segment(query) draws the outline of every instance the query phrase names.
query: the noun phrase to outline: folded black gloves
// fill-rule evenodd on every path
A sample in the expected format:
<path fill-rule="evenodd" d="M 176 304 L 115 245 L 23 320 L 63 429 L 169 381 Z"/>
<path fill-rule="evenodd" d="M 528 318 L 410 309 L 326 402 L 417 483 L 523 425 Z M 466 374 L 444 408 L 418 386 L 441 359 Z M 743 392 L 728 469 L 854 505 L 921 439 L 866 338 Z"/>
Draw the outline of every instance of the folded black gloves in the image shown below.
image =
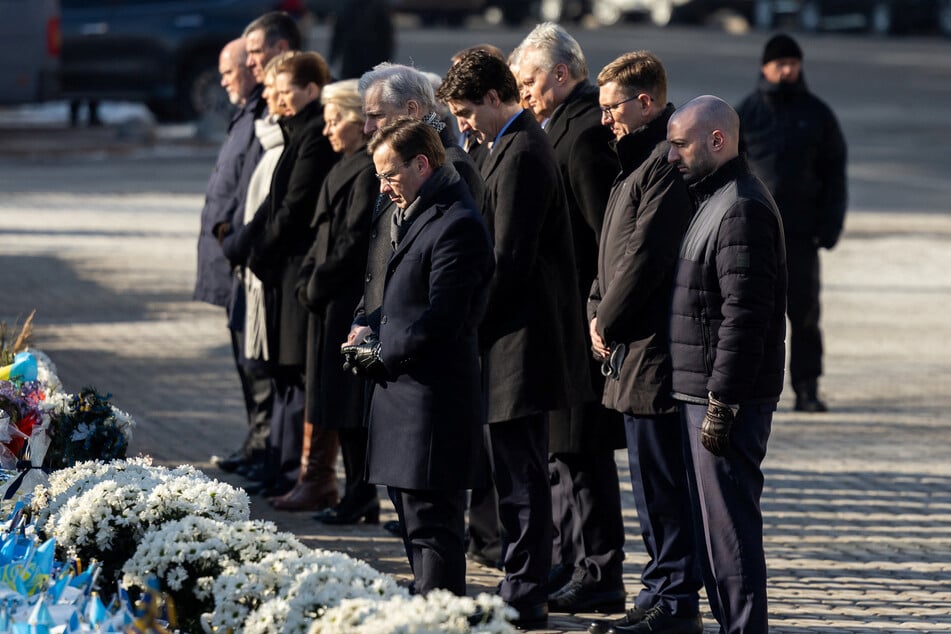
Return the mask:
<path fill-rule="evenodd" d="M 369 337 L 363 342 L 342 347 L 344 359 L 343 369 L 352 373 L 357 376 L 363 376 L 372 380 L 383 380 L 389 375 L 381 357 L 381 345 L 379 339 L 375 337 Z"/>
<path fill-rule="evenodd" d="M 711 392 L 708 397 L 708 408 L 703 420 L 701 430 L 701 442 L 706 449 L 716 456 L 723 456 L 729 453 L 732 427 L 734 422 L 735 416 L 739 409 L 737 405 L 729 405 L 721 401 Z"/>

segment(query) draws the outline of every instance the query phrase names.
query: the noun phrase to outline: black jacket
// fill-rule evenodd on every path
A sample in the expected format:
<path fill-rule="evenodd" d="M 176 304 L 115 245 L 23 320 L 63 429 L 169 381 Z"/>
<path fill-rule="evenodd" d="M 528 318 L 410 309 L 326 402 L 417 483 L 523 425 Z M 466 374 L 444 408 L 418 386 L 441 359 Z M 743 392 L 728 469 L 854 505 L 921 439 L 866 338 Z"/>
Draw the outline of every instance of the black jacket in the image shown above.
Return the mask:
<path fill-rule="evenodd" d="M 595 399 L 591 389 L 586 345 L 569 216 L 561 176 L 549 141 L 530 113 L 522 111 L 501 137 L 481 166 L 487 191 L 482 210 L 495 244 L 496 272 L 490 287 L 488 304 L 480 332 L 489 403 L 488 422 L 500 422 L 578 405 Z"/>
<path fill-rule="evenodd" d="M 262 281 L 265 288 L 269 346 L 272 361 L 278 365 L 304 367 L 308 312 L 297 299 L 296 290 L 302 260 L 315 241 L 316 228 L 311 226 L 319 192 L 324 179 L 338 158 L 322 132 L 324 125 L 320 103 L 316 101 L 304 107 L 297 115 L 281 121 L 287 139 L 285 148 L 272 176 L 270 192 L 264 208 L 240 232 L 249 234 L 250 252 L 247 265 Z"/>
<path fill-rule="evenodd" d="M 609 195 L 617 168 L 616 159 L 612 147 L 613 134 L 601 122 L 597 87 L 583 81 L 576 86 L 561 105 L 556 108 L 545 129 L 562 175 L 571 224 L 580 302 L 578 308 L 584 315 L 586 296 L 597 273 L 598 245 Z M 582 452 L 623 447 L 625 443 L 621 418 L 616 412 L 605 409 L 595 401 L 581 407 L 554 412 L 549 416 L 550 426 L 549 449 L 551 453 Z M 600 395 L 605 385 L 598 365 L 588 354 L 589 368 L 594 395 Z M 586 350 L 590 347 L 590 338 L 584 328 Z"/>
<path fill-rule="evenodd" d="M 826 248 L 833 248 L 842 230 L 847 202 L 846 163 L 846 144 L 836 118 L 828 106 L 809 92 L 802 77 L 796 84 L 771 84 L 761 76 L 757 90 L 736 107 L 741 120 L 741 142 L 753 172 L 764 182 L 777 204 L 783 220 L 787 240 L 808 240 Z"/>
<path fill-rule="evenodd" d="M 721 166 L 716 172 L 690 186 L 698 207 L 681 245 L 672 300 L 670 333 L 674 396 L 681 401 L 706 403 L 710 391 L 726 403 L 777 402 L 782 391 L 785 355 L 786 262 L 783 229 L 778 210 L 762 182 L 751 173 L 745 161 L 739 157 Z"/>
<path fill-rule="evenodd" d="M 370 219 L 379 188 L 372 162 L 364 147 L 340 160 L 329 172 L 321 189 L 313 222 L 316 232 L 316 238 L 300 269 L 297 296 L 309 311 L 306 372 L 305 376 L 307 420 L 325 429 L 336 429 L 362 426 L 365 388 L 365 381 L 343 371 L 340 347 L 349 333 L 354 309 L 363 291 L 363 283 L 370 229 Z"/>
<path fill-rule="evenodd" d="M 258 118 L 266 105 L 261 96 L 262 89 L 259 85 L 252 93 L 243 107 L 236 111 L 230 122 L 227 136 L 219 152 L 214 169 L 207 185 L 204 205 L 201 214 L 201 226 L 198 242 L 197 272 L 194 299 L 216 305 L 227 307 L 231 301 L 232 291 L 232 268 L 224 254 L 215 234 L 217 227 L 224 223 L 233 223 L 239 214 L 243 220 L 244 198 L 247 188 L 247 182 L 260 155 L 260 146 L 255 135 L 254 121 Z"/>
<path fill-rule="evenodd" d="M 677 406 L 671 395 L 671 367 L 668 336 L 669 312 L 674 270 L 678 257 L 680 243 L 693 214 L 693 203 L 679 173 L 667 160 L 666 125 L 675 108 L 669 103 L 665 111 L 642 128 L 635 130 L 618 141 L 616 147 L 621 172 L 612 188 L 602 235 L 598 263 L 598 275 L 591 287 L 588 305 L 588 321 L 596 317 L 598 332 L 612 349 L 625 349 L 619 375 L 606 380 L 602 403 L 606 406 L 631 415 L 654 415 L 676 412 Z"/>
<path fill-rule="evenodd" d="M 390 377 L 374 385 L 371 403 L 367 457 L 368 481 L 406 489 L 453 490 L 471 488 L 481 446 L 485 415 L 481 391 L 477 331 L 485 307 L 486 291 L 494 266 L 490 238 L 475 203 L 450 164 L 436 171 L 421 187 L 413 222 L 388 261 L 379 334 L 382 358 Z"/>

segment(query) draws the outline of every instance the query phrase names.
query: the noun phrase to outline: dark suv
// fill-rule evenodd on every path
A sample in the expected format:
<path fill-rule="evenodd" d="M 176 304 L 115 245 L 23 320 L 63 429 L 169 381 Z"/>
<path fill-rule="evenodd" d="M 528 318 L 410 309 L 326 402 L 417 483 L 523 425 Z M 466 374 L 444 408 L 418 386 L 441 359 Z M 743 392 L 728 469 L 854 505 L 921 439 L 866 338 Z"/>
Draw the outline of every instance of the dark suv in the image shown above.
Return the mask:
<path fill-rule="evenodd" d="M 118 99 L 144 102 L 160 121 L 189 120 L 208 111 L 227 109 L 227 97 L 220 86 L 218 56 L 224 44 L 241 35 L 247 24 L 263 13 L 278 9 L 297 15 L 302 13 L 303 1 L 294 0 L 61 0 L 61 79 L 62 97 L 69 99 Z"/>

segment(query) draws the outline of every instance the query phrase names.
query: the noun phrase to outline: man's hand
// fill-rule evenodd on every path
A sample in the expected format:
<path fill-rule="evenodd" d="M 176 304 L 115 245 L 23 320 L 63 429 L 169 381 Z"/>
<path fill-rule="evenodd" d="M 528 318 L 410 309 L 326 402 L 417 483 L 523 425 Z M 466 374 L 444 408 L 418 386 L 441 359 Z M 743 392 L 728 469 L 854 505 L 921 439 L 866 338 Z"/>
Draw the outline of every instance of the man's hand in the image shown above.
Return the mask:
<path fill-rule="evenodd" d="M 215 228 L 215 236 L 219 243 L 221 243 L 230 231 L 230 223 L 226 222 L 223 222 L 218 224 Z"/>
<path fill-rule="evenodd" d="M 597 331 L 597 319 L 596 317 L 591 320 L 589 327 L 590 335 L 592 343 L 592 351 L 596 359 L 600 361 L 607 357 L 610 353 L 610 349 L 605 344 L 603 339 Z"/>
<path fill-rule="evenodd" d="M 354 326 L 349 333 L 346 341 L 340 345 L 342 350 L 345 347 L 366 341 L 371 334 L 372 330 L 367 326 Z"/>
<path fill-rule="evenodd" d="M 387 378 L 388 374 L 381 357 L 381 344 L 376 338 L 361 343 L 344 346 L 341 350 L 345 360 L 343 367 L 345 371 L 349 371 L 358 376 L 364 376 L 372 380 L 381 380 Z"/>
<path fill-rule="evenodd" d="M 701 442 L 706 449 L 716 456 L 723 456 L 730 452 L 731 434 L 735 416 L 738 411 L 738 406 L 726 404 L 716 398 L 711 391 L 709 395 L 708 408 L 703 420 L 701 430 Z"/>

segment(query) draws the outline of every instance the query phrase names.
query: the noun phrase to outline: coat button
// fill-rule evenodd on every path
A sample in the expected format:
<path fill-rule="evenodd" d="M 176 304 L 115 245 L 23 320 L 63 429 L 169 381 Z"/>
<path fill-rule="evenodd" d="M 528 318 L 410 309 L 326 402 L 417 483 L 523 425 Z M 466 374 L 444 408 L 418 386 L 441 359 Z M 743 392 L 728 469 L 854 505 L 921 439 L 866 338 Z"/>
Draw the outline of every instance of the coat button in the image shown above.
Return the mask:
<path fill-rule="evenodd" d="M 386 324 L 388 320 L 386 315 L 383 315 L 381 319 L 381 324 Z"/>
<path fill-rule="evenodd" d="M 365 277 L 365 281 L 369 283 L 372 279 L 372 275 L 371 273 L 367 273 Z"/>
<path fill-rule="evenodd" d="M 371 232 L 370 237 L 371 239 L 375 239 L 377 237 L 377 233 L 378 232 L 375 231 Z"/>

